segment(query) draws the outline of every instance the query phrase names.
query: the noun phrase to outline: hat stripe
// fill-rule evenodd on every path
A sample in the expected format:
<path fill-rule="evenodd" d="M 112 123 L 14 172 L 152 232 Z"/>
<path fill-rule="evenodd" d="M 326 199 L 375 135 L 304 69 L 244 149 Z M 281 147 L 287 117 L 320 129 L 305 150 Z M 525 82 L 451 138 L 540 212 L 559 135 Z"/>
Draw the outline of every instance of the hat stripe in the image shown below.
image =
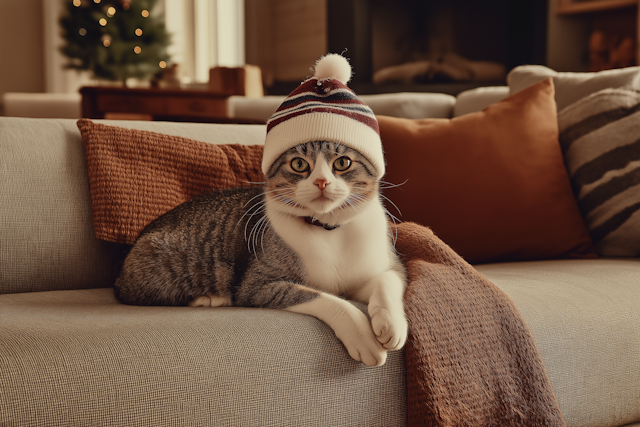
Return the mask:
<path fill-rule="evenodd" d="M 332 81 L 325 81 L 321 87 L 317 85 L 318 81 L 313 78 L 305 82 L 286 99 L 267 122 L 267 132 L 287 119 L 303 114 L 318 112 L 335 112 L 354 119 L 371 127 L 379 134 L 377 121 L 373 112 L 368 106 L 358 99 L 349 88 L 335 85 Z M 330 88 L 326 93 L 322 90 L 326 87 Z"/>
<path fill-rule="evenodd" d="M 301 109 L 274 120 L 270 120 L 267 127 L 267 133 L 274 127 L 283 122 L 297 116 L 313 113 L 329 113 L 342 115 L 366 125 L 373 129 L 375 132 L 379 134 L 379 127 L 374 115 L 373 117 L 366 116 L 357 112 L 329 107 L 318 107 L 311 109 Z"/>
<path fill-rule="evenodd" d="M 374 113 L 365 105 L 359 106 L 361 105 L 345 104 L 333 104 L 327 105 L 319 100 L 314 102 L 306 102 L 302 104 L 298 104 L 282 111 L 274 113 L 267 123 L 269 123 L 274 120 L 278 119 L 293 112 L 296 112 L 305 109 L 309 109 L 311 113 L 315 108 L 322 107 L 329 107 L 361 114 L 371 117 L 375 117 Z"/>
<path fill-rule="evenodd" d="M 287 100 L 283 102 L 276 112 L 282 111 L 305 102 L 318 102 L 334 104 L 354 104 L 363 106 L 368 109 L 365 104 L 358 100 L 352 97 L 348 97 L 341 93 L 337 93 L 330 96 L 324 97 L 319 97 L 314 94 L 306 94 L 303 96 L 298 97 L 294 99 Z"/>
<path fill-rule="evenodd" d="M 352 99 L 356 102 L 361 102 L 352 91 L 348 88 L 332 88 L 330 91 L 326 92 L 319 93 L 315 90 L 306 90 L 293 95 L 288 96 L 284 102 L 289 102 L 298 98 L 308 96 L 314 96 L 320 99 L 326 99 L 331 97 L 337 94 L 342 94 L 343 99 Z"/>

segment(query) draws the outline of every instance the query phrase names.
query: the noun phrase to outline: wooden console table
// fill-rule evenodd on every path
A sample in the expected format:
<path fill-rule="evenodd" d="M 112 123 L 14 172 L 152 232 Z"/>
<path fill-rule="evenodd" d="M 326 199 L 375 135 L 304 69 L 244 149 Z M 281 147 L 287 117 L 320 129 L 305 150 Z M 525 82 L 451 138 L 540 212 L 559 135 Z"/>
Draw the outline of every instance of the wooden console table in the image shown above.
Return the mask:
<path fill-rule="evenodd" d="M 218 95 L 205 91 L 170 89 L 139 89 L 104 86 L 88 86 L 80 89 L 82 96 L 82 113 L 84 118 L 102 119 L 111 114 L 116 115 L 138 115 L 153 120 L 203 122 L 238 122 L 229 118 L 227 111 L 227 95 Z"/>

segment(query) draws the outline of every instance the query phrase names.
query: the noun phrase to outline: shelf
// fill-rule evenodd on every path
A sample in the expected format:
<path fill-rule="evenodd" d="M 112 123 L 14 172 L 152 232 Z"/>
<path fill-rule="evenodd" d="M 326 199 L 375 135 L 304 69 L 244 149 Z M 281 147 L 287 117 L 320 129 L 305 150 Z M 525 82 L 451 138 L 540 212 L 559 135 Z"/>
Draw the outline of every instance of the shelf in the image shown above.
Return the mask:
<path fill-rule="evenodd" d="M 623 8 L 637 6 L 639 2 L 638 0 L 585 0 L 581 1 L 563 0 L 559 0 L 556 11 L 560 15 L 564 15 L 584 13 L 618 9 Z"/>

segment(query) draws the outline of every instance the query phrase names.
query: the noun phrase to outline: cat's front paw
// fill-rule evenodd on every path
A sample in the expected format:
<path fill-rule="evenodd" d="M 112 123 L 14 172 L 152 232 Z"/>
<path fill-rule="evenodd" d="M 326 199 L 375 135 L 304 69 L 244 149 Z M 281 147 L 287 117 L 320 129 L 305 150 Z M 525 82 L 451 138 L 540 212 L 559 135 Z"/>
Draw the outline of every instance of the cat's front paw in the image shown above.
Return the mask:
<path fill-rule="evenodd" d="M 351 341 L 347 342 L 344 342 L 346 348 L 350 356 L 355 360 L 369 366 L 381 366 L 385 364 L 387 356 L 387 351 L 379 346 L 375 340 L 371 340 L 370 342 L 366 342 L 364 341 L 356 342 Z"/>
<path fill-rule="evenodd" d="M 387 356 L 387 349 L 383 348 L 378 341 L 373 335 L 367 318 L 363 313 L 354 308 L 354 313 L 352 318 L 356 323 L 343 330 L 336 330 L 336 334 L 343 343 L 349 354 L 355 360 L 361 362 L 368 366 L 381 366 L 385 364 Z"/>
<path fill-rule="evenodd" d="M 398 350 L 402 348 L 406 342 L 408 331 L 408 324 L 406 318 L 401 314 L 394 315 L 389 311 L 383 308 L 377 307 L 371 314 L 371 326 L 376 338 L 385 349 L 390 350 Z"/>

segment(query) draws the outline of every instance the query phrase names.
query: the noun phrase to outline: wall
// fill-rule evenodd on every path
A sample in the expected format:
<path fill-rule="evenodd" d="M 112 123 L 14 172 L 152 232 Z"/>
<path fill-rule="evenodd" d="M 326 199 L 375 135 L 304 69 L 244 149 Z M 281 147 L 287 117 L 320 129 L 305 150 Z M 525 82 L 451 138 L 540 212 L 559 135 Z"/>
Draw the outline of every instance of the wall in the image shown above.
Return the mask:
<path fill-rule="evenodd" d="M 42 0 L 18 0 L 10 1 L 0 0 L 0 115 L 2 111 L 2 95 L 7 92 L 43 92 L 45 88 L 43 34 L 43 12 Z"/>
<path fill-rule="evenodd" d="M 557 71 L 587 71 L 587 64 L 586 59 L 587 49 L 586 40 L 588 40 L 589 28 L 587 17 L 584 15 L 579 15 L 561 16 L 556 13 L 557 5 L 557 0 L 549 0 L 547 32 L 547 51 L 546 62 L 547 66 Z"/>
<path fill-rule="evenodd" d="M 246 58 L 247 63 L 261 66 L 263 79 L 268 87 L 275 81 L 301 81 L 311 76 L 313 72 L 309 70 L 321 56 L 327 53 L 327 37 L 326 33 L 327 23 L 327 8 L 325 0 L 245 0 Z"/>

